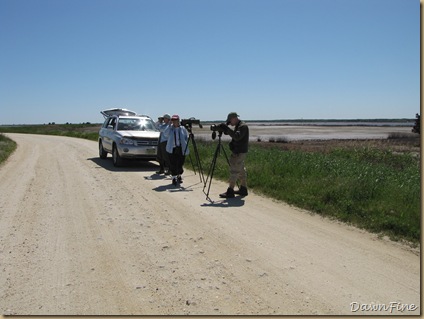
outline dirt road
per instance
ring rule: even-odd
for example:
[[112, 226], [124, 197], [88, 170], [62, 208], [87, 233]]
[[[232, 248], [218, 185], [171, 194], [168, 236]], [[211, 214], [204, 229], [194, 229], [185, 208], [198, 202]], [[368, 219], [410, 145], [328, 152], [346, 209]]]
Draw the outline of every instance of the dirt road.
[[200, 178], [192, 172], [186, 172], [183, 188], [174, 188], [168, 178], [157, 177], [154, 173], [157, 168], [153, 163], [114, 168], [110, 156], [106, 161], [98, 158], [97, 143], [80, 139], [52, 136], [6, 134], [18, 143], [18, 149], [0, 169], [0, 310], [2, 314], [29, 315], [212, 315], [253, 314], [309, 315], [320, 314], [344, 315], [355, 314], [378, 315], [420, 314], [420, 261], [419, 252], [345, 225], [327, 220], [252, 193], [248, 197], [219, 201], [218, 194], [226, 189], [226, 183], [213, 182], [210, 195], [214, 203], [206, 200]]

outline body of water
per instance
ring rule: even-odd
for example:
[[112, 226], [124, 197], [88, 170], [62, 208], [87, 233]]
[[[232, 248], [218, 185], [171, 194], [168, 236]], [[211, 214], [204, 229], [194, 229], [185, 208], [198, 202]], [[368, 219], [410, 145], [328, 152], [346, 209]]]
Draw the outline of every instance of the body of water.
[[[249, 128], [250, 140], [257, 141], [257, 140], [268, 141], [272, 139], [276, 141], [283, 140], [289, 141], [298, 140], [318, 140], [341, 139], [386, 139], [392, 134], [415, 134], [411, 132], [414, 123], [408, 122], [342, 122], [329, 121], [327, 122], [278, 122], [247, 122]], [[210, 123], [205, 123], [202, 130], [193, 126], [193, 133], [200, 138], [205, 139], [211, 139]], [[231, 137], [223, 135], [222, 140], [229, 140]]]

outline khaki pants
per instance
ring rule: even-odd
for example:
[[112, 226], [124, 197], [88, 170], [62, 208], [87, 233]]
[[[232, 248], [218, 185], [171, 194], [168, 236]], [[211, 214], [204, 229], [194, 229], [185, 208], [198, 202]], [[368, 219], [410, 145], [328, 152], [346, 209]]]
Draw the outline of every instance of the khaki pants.
[[245, 159], [247, 155], [247, 153], [243, 153], [237, 154], [232, 153], [229, 160], [230, 166], [230, 172], [229, 187], [234, 188], [238, 179], [239, 183], [240, 181], [240, 186], [248, 187], [247, 186], [247, 174], [245, 168]]

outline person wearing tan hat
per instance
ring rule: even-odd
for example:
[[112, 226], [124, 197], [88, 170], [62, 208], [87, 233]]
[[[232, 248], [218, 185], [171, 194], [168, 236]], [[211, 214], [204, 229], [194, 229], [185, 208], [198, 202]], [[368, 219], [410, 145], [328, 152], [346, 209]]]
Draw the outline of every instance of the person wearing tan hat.
[[[248, 196], [247, 183], [247, 175], [245, 167], [245, 160], [248, 152], [249, 130], [247, 124], [239, 119], [239, 115], [235, 112], [228, 113], [224, 134], [229, 135], [232, 139], [229, 145], [231, 152], [232, 152], [229, 160], [230, 168], [229, 186], [226, 192], [219, 195], [222, 198], [233, 198], [237, 194], [244, 196]], [[238, 191], [233, 190], [238, 180], [240, 183], [240, 187]], [[228, 125], [235, 126], [234, 130], [228, 127]]]
[[184, 166], [185, 158], [189, 153], [189, 148], [187, 147], [189, 134], [185, 127], [180, 125], [180, 119], [178, 115], [174, 115], [171, 117], [172, 125], [167, 128], [166, 133], [168, 137], [166, 148], [167, 153], [168, 151], [170, 162], [170, 168], [172, 176], [172, 184], [175, 186], [182, 183], [182, 175], [184, 171], [183, 166]]

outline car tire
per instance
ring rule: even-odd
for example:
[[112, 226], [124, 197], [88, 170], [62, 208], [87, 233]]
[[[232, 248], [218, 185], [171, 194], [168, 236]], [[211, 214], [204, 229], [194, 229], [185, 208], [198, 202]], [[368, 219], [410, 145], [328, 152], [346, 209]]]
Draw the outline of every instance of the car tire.
[[107, 153], [104, 149], [101, 141], [99, 141], [99, 157], [102, 159], [106, 159], [107, 157]]
[[114, 166], [117, 167], [121, 166], [123, 161], [122, 157], [120, 156], [118, 151], [116, 145], [113, 145], [112, 153], [113, 163]]

